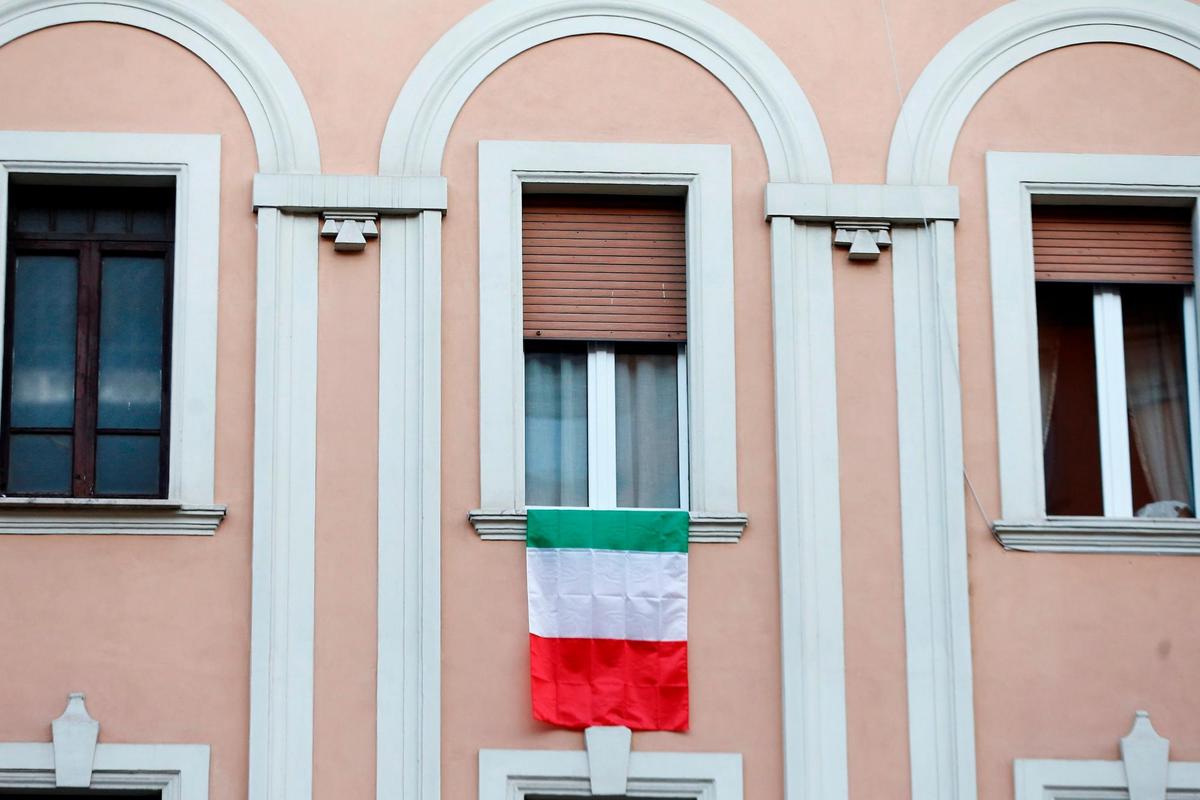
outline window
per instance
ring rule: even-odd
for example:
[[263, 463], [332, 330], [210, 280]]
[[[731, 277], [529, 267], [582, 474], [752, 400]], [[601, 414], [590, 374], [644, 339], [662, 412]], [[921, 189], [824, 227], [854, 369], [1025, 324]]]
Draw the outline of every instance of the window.
[[1200, 157], [992, 152], [986, 156], [1001, 516], [991, 527], [1006, 548], [1035, 552], [1084, 552], [1170, 554], [1200, 554], [1200, 523], [1195, 518], [1200, 415], [1195, 304], [1197, 201], [1200, 196]]
[[[480, 285], [480, 506], [468, 516], [483, 539], [523, 539], [528, 504], [687, 508], [692, 541], [738, 541], [748, 520], [738, 509], [733, 304], [732, 190], [730, 149], [724, 145], [485, 141], [479, 143]], [[523, 216], [538, 210], [559, 220], [529, 218], [528, 258]], [[632, 291], [647, 274], [657, 289]], [[615, 216], [628, 230], [611, 229]]]
[[0, 438], [0, 486], [6, 495], [78, 497], [165, 497], [167, 490], [172, 262], [174, 222], [174, 187], [94, 187], [16, 184], [10, 187], [5, 319], [3, 429]]
[[656, 508], [687, 508], [686, 257], [683, 197], [618, 197], [530, 194], [523, 202], [523, 318], [525, 374], [525, 488], [527, 505]]
[[1032, 212], [1046, 508], [1050, 516], [1195, 517], [1191, 426], [1195, 414], [1196, 352], [1190, 208], [1034, 205]]

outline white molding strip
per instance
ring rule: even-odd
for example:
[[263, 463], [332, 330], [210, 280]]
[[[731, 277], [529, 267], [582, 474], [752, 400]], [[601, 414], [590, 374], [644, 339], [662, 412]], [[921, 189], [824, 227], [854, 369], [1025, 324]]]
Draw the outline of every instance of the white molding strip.
[[44, 502], [37, 498], [2, 498], [0, 502], [0, 535], [213, 535], [227, 512], [224, 505], [192, 506], [163, 501], [133, 505], [123, 503], [85, 500], [80, 503], [69, 503], [59, 500]]
[[294, 213], [318, 213], [328, 211], [373, 211], [383, 214], [410, 214], [425, 210], [445, 210], [447, 206], [447, 180], [442, 177], [401, 177], [366, 175], [302, 174], [277, 174], [259, 173], [254, 176], [253, 193], [253, 207], [274, 207]]
[[961, 399], [959, 386], [953, 221], [936, 221], [927, 226], [906, 226], [893, 229], [893, 279], [901, 497], [902, 547], [904, 583], [911, 783], [912, 796], [937, 800], [973, 800], [976, 793], [970, 626], [962, 464]]
[[[693, 544], [702, 543], [735, 543], [740, 541], [749, 518], [742, 513], [724, 514], [710, 514], [699, 512], [689, 512], [689, 542]], [[480, 538], [486, 541], [526, 541], [526, 513], [517, 511], [505, 512], [489, 512], [474, 510], [468, 513], [468, 517]]]
[[455, 25], [424, 56], [405, 83], [390, 114], [381, 146], [380, 174], [439, 175], [446, 141], [455, 118], [471, 93], [500, 65], [532, 47], [560, 38], [597, 33], [610, 33], [643, 39], [668, 47], [698, 63], [724, 84], [746, 110], [762, 142], [772, 180], [830, 182], [832, 172], [818, 120], [792, 73], [766, 44], [740, 22], [703, 0], [493, 0]]
[[771, 219], [772, 280], [779, 527], [779, 549], [785, 790], [787, 797], [809, 800], [847, 798], [848, 792], [837, 405], [831, 227], [778, 217]]
[[[1125, 764], [1121, 761], [1111, 760], [1015, 759], [1014, 764], [1014, 800], [1130, 800], [1129, 785]], [[1183, 800], [1194, 797], [1200, 790], [1200, 762], [1170, 762], [1167, 768], [1165, 797], [1169, 800]]]
[[[102, 744], [96, 745], [89, 788], [107, 791], [155, 791], [161, 793], [162, 800], [209, 800], [210, 749], [208, 745], [186, 744]], [[31, 789], [52, 791], [56, 788], [54, 744], [49, 743], [0, 743], [0, 789], [9, 790]]]
[[379, 431], [377, 741], [376, 780], [378, 797], [435, 800], [440, 797], [441, 561], [440, 477], [441, 397], [441, 212], [427, 210], [419, 215], [384, 218], [381, 223]]
[[243, 16], [220, 0], [9, 0], [0, 11], [0, 46], [37, 30], [75, 22], [107, 22], [141, 28], [169, 38], [199, 57], [226, 82], [246, 114], [257, 148], [260, 170], [268, 172], [321, 171], [316, 131], [300, 87], [280, 55], [263, 35]]
[[312, 796], [313, 653], [315, 544], [317, 281], [317, 220], [315, 216], [296, 217], [272, 208], [258, 210], [258, 266], [256, 336], [250, 729], [249, 797], [277, 800], [303, 800]]
[[912, 223], [938, 219], [959, 219], [959, 200], [957, 186], [904, 186], [857, 184], [768, 183], [765, 195], [765, 213], [768, 218], [781, 216], [808, 221], [866, 220], [899, 223]]
[[[484, 749], [479, 752], [479, 783], [478, 800], [520, 800], [533, 795], [592, 795], [592, 773], [588, 751], [519, 750], [500, 750]], [[635, 752], [629, 752], [626, 791], [629, 795], [714, 800], [743, 800], [743, 770], [742, 755], [734, 753]]]
[[731, 150], [725, 145], [485, 141], [479, 143], [480, 487], [482, 512], [490, 516], [524, 509], [524, 361], [521, 328], [521, 201], [523, 185], [653, 189], [687, 192], [688, 339], [687, 348], [690, 507], [704, 517], [735, 524], [746, 519], [737, 506], [736, 397], [734, 354]]
[[1029, 552], [1135, 554], [1150, 555], [1200, 555], [1200, 521], [1193, 519], [1161, 519], [1143, 518], [1117, 519], [1100, 517], [1052, 518], [1043, 520], [1023, 521], [996, 521], [991, 527], [1005, 549]]
[[927, 65], [905, 99], [894, 130], [888, 158], [887, 183], [907, 185], [946, 185], [955, 143], [968, 114], [987, 89], [1014, 67], [1044, 52], [1081, 43], [1096, 42], [1123, 43], [1161, 51], [1200, 68], [1200, 7], [1187, 0], [1014, 0], [981, 18], [956, 35]]

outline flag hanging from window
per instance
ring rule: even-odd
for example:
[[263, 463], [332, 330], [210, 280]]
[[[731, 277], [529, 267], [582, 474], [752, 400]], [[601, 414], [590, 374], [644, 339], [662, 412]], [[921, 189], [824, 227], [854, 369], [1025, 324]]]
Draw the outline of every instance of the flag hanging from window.
[[687, 574], [688, 512], [682, 511], [560, 509], [529, 509], [527, 527], [527, 569], [533, 713], [537, 720], [575, 729], [596, 725], [623, 725], [632, 729], [684, 731], [688, 726], [687, 623]]

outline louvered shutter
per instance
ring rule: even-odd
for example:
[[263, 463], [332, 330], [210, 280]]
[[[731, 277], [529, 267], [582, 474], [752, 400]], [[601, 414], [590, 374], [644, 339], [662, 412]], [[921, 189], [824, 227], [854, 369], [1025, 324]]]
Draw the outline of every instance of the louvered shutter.
[[526, 195], [523, 199], [523, 335], [530, 339], [658, 341], [684, 341], [686, 337], [686, 256], [684, 198], [565, 195]]
[[1037, 280], [1142, 283], [1191, 283], [1194, 279], [1191, 210], [1183, 208], [1035, 205], [1032, 216], [1035, 272]]

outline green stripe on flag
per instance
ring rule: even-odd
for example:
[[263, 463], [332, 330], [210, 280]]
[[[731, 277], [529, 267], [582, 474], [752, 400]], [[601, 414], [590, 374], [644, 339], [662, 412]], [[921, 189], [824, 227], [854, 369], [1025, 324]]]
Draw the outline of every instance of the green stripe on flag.
[[529, 509], [527, 516], [527, 546], [531, 548], [565, 548], [665, 552], [687, 552], [689, 514], [685, 511], [646, 510], [545, 509]]

